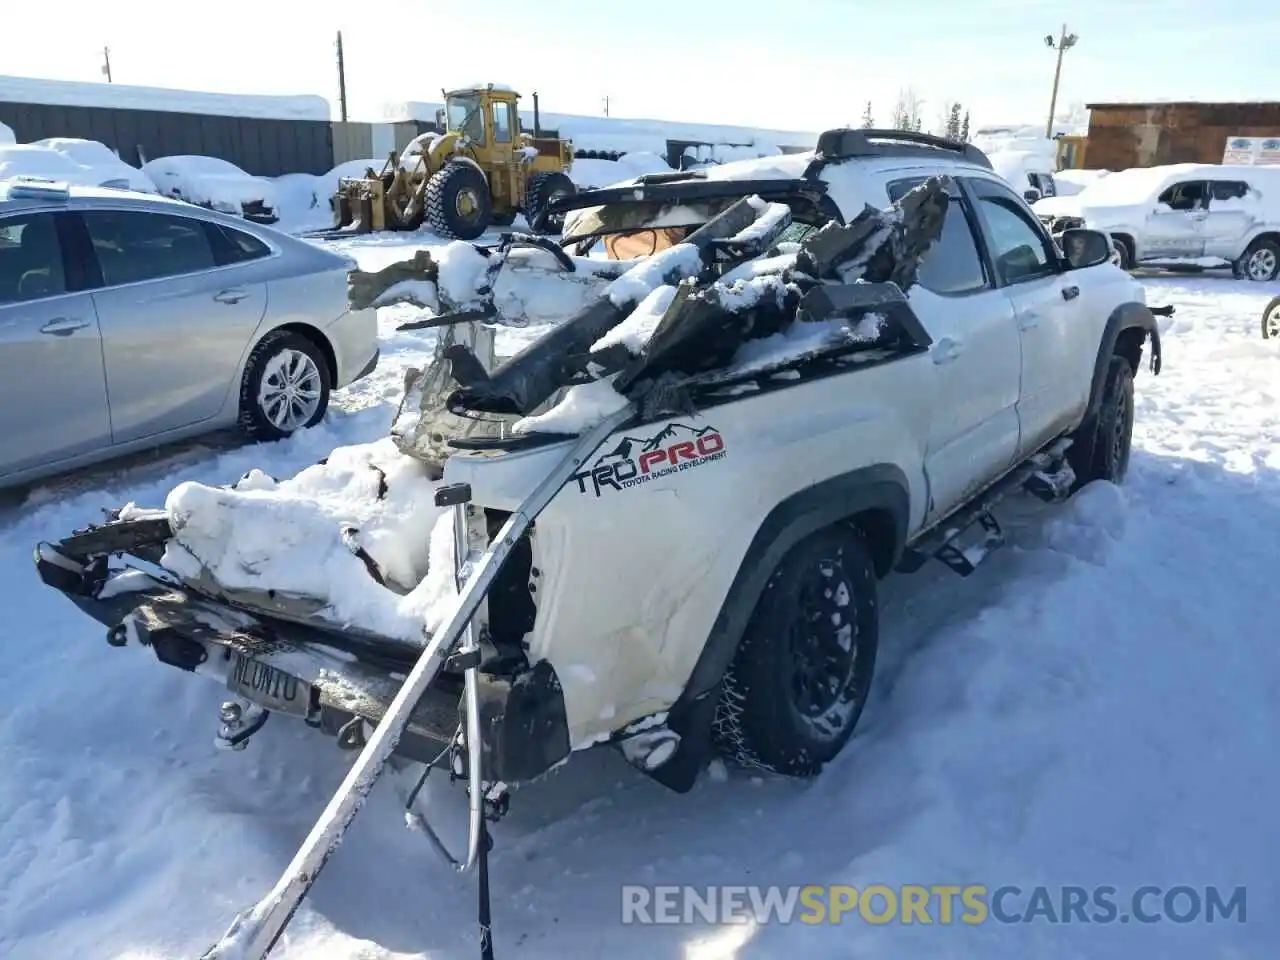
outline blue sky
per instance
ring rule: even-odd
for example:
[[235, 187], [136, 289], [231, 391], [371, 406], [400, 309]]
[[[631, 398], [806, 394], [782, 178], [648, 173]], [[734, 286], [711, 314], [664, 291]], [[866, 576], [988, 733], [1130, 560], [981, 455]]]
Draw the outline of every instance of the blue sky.
[[1250, 0], [1085, 0], [1053, 4], [1039, 0], [599, 0], [481, 0], [471, 3], [407, 0], [379, 3], [327, 0], [226, 0], [200, 5], [111, 0], [78, 8], [44, 28], [37, 18], [19, 17], [0, 33], [0, 74], [100, 82], [101, 46], [109, 44], [116, 82], [239, 93], [316, 93], [338, 102], [333, 35], [343, 29], [352, 119], [368, 119], [379, 102], [438, 99], [440, 88], [485, 80], [513, 85], [526, 95], [536, 89], [547, 111], [598, 114], [608, 94], [611, 114], [810, 130], [857, 121], [868, 99], [879, 122], [887, 122], [899, 89], [910, 84], [922, 99], [925, 126], [933, 125], [945, 101], [959, 100], [972, 110], [974, 124], [1041, 121], [1047, 113], [1055, 55], [1042, 38], [1061, 29], [1064, 14], [1080, 43], [1066, 54], [1059, 103], [1146, 99], [1280, 99], [1280, 4]]

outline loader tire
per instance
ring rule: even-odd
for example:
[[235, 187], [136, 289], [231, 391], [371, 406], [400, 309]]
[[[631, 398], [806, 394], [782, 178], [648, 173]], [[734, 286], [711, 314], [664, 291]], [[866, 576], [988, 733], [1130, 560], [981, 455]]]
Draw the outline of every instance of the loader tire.
[[561, 172], [540, 172], [532, 175], [527, 183], [524, 215], [534, 233], [545, 235], [557, 235], [563, 231], [564, 214], [548, 216], [545, 222], [535, 227], [535, 221], [538, 215], [550, 202], [563, 196], [571, 196], [577, 193], [576, 186], [568, 176]]
[[875, 568], [865, 537], [856, 527], [842, 525], [826, 528], [801, 541], [784, 556], [766, 584], [723, 681], [713, 726], [713, 738], [720, 752], [740, 764], [790, 776], [814, 776], [843, 749], [856, 727], [870, 690], [878, 643], [878, 606]]
[[480, 169], [467, 162], [451, 160], [431, 177], [424, 190], [423, 205], [426, 223], [432, 231], [444, 238], [468, 241], [478, 238], [491, 226], [493, 217], [492, 202], [487, 181]]

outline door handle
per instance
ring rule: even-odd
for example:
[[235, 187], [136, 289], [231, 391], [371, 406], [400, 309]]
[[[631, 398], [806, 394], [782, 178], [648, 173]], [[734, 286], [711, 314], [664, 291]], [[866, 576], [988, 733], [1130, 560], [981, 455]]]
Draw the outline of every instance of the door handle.
[[958, 358], [962, 352], [962, 345], [956, 341], [944, 338], [936, 343], [932, 350], [933, 362], [939, 365], [951, 362]]
[[1071, 285], [1062, 289], [1062, 295], [1064, 300], [1069, 301], [1074, 299], [1079, 296], [1080, 292], [1079, 287], [1075, 285]]
[[77, 318], [64, 318], [52, 319], [39, 328], [41, 333], [58, 336], [67, 336], [76, 330], [89, 326], [89, 321]]
[[1018, 325], [1020, 330], [1028, 330], [1033, 329], [1039, 325], [1041, 317], [1038, 313], [1031, 311], [1027, 311], [1020, 314]]
[[248, 294], [246, 291], [238, 289], [228, 289], [220, 291], [214, 295], [213, 300], [226, 304], [235, 304], [246, 298]]

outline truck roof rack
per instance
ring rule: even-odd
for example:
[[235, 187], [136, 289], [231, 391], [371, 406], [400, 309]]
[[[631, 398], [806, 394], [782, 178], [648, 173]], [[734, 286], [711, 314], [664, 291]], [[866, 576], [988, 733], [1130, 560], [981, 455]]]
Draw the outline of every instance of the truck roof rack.
[[984, 152], [972, 144], [914, 131], [890, 129], [867, 129], [838, 128], [825, 131], [819, 136], [814, 158], [819, 161], [832, 161], [863, 157], [903, 157], [916, 156], [937, 158], [938, 152], [943, 151], [958, 154], [966, 161], [991, 170], [991, 162]]

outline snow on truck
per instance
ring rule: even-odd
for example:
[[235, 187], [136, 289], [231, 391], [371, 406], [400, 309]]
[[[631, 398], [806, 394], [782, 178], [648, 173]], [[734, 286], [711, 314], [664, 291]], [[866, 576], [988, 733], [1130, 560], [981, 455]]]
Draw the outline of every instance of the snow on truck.
[[[41, 578], [107, 627], [110, 644], [148, 649], [165, 664], [209, 676], [232, 693], [220, 715], [222, 745], [241, 747], [273, 712], [300, 718], [362, 753], [278, 886], [207, 957], [265, 956], [389, 757], [448, 768], [470, 785], [471, 834], [466, 856], [455, 858], [429, 836], [459, 870], [485, 866], [486, 822], [502, 814], [511, 787], [536, 779], [582, 748], [611, 743], [640, 769], [676, 791], [687, 791], [714, 752], [785, 775], [813, 776], [848, 743], [869, 694], [878, 641], [877, 580], [936, 558], [966, 576], [1001, 539], [994, 504], [1018, 489], [1057, 502], [1093, 480], [1123, 481], [1129, 458], [1135, 378], [1147, 345], [1159, 373], [1160, 335], [1141, 286], [1111, 262], [1107, 235], [1077, 228], [1054, 237], [974, 146], [902, 131], [829, 130], [812, 152], [654, 176], [557, 200], [565, 225], [560, 239], [514, 234], [489, 247], [462, 243], [349, 279], [353, 307], [412, 301], [430, 309], [413, 327], [437, 330], [436, 361], [411, 375], [388, 440], [339, 451], [295, 477], [280, 481], [255, 471], [226, 488], [183, 483], [157, 510], [129, 506], [35, 553]], [[495, 357], [494, 326], [557, 320], [515, 356]], [[482, 875], [482, 948], [488, 950], [487, 876]], [[288, 507], [291, 527], [272, 526]]]

